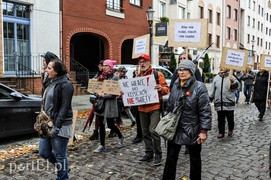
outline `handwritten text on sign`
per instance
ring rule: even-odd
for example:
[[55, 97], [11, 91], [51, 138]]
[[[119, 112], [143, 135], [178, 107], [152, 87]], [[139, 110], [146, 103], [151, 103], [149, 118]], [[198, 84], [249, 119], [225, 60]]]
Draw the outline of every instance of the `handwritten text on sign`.
[[177, 22], [179, 23], [175, 23], [174, 41], [177, 42], [200, 42], [200, 38], [201, 24], [200, 22], [194, 22], [189, 23], [185, 22]]
[[141, 54], [146, 52], [146, 48], [147, 38], [145, 37], [146, 38], [142, 38], [135, 41], [135, 54]]
[[135, 106], [139, 105], [155, 103], [159, 102], [158, 92], [154, 88], [156, 84], [155, 80], [154, 75], [147, 75], [149, 76], [136, 77], [138, 78], [123, 79], [119, 80], [120, 87], [124, 94], [123, 95], [123, 100], [124, 106]]
[[118, 81], [112, 80], [97, 81], [97, 79], [89, 79], [88, 90], [88, 92], [92, 93], [96, 93], [103, 92], [108, 94], [119, 95], [120, 95], [121, 90]]
[[266, 67], [271, 68], [271, 57], [269, 56], [265, 56], [265, 61], [264, 59], [265, 64], [264, 62], [264, 67]]
[[245, 54], [242, 52], [230, 50], [228, 50], [226, 58], [226, 64], [229, 65], [242, 67], [244, 63], [244, 58]]

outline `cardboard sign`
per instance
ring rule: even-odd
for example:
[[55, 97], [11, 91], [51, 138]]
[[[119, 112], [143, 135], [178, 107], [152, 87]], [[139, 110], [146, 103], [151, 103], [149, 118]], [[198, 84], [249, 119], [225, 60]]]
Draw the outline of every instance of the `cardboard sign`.
[[235, 49], [234, 49], [223, 47], [222, 56], [220, 67], [222, 67], [230, 69], [245, 71], [246, 69], [248, 57], [248, 52], [243, 50]]
[[159, 102], [159, 98], [158, 93], [156, 89], [154, 89], [156, 82], [154, 75], [153, 74], [151, 75], [134, 78], [127, 79], [123, 79], [119, 80], [120, 87], [124, 94], [123, 95], [123, 100], [124, 106], [134, 106], [148, 104], [157, 103]]
[[207, 27], [208, 20], [206, 19], [170, 19], [169, 24], [169, 35], [168, 46], [171, 47], [193, 47], [206, 48], [208, 41], [208, 25]]
[[260, 59], [261, 57], [260, 62], [260, 69], [263, 69], [267, 71], [271, 71], [271, 55], [261, 54]]
[[147, 54], [149, 55], [150, 38], [150, 35], [148, 34], [143, 36], [142, 36], [135, 38], [134, 37], [133, 46], [133, 50], [132, 57], [133, 59], [136, 58], [142, 54]]
[[103, 92], [109, 94], [116, 95], [120, 95], [120, 91], [121, 91], [118, 81], [111, 80], [97, 81], [97, 79], [89, 79], [88, 90], [86, 90], [90, 93], [96, 93]]

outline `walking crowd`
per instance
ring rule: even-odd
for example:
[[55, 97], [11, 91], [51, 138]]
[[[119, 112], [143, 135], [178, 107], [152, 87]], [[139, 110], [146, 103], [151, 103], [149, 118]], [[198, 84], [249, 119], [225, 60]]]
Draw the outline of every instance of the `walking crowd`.
[[[117, 136], [117, 141], [116, 148], [122, 148], [125, 143], [125, 138], [119, 128], [122, 123], [121, 114], [123, 110], [126, 113], [131, 121], [131, 126], [136, 126], [137, 134], [132, 143], [139, 143], [143, 141], [145, 150], [145, 155], [137, 161], [141, 162], [153, 162], [154, 167], [162, 164], [162, 160], [161, 137], [154, 131], [161, 118], [161, 100], [164, 95], [169, 94], [167, 105], [167, 112], [172, 112], [178, 102], [182, 102], [182, 106], [181, 115], [178, 121], [177, 129], [172, 140], [167, 140], [167, 147], [166, 160], [162, 177], [163, 180], [174, 180], [176, 176], [178, 158], [182, 145], [185, 145], [185, 154], [189, 154], [190, 160], [190, 180], [201, 180], [202, 165], [201, 158], [202, 143], [206, 142], [208, 131], [211, 131], [212, 119], [212, 115], [210, 103], [214, 103], [214, 107], [217, 112], [218, 130], [217, 138], [225, 138], [225, 129], [226, 119], [228, 123], [228, 130], [227, 135], [230, 137], [234, 135], [234, 113], [235, 105], [240, 103], [239, 97], [244, 81], [244, 87], [243, 91], [246, 98], [245, 102], [248, 106], [253, 102], [259, 112], [259, 121], [263, 121], [266, 109], [266, 102], [271, 105], [271, 95], [267, 96], [269, 80], [267, 71], [261, 69], [255, 75], [248, 66], [245, 72], [237, 71], [231, 74], [229, 69], [221, 67], [219, 73], [215, 76], [211, 85], [211, 89], [209, 94], [203, 80], [203, 74], [197, 66], [198, 63], [193, 61], [190, 54], [183, 53], [179, 55], [178, 66], [174, 72], [170, 85], [167, 84], [163, 73], [155, 71], [152, 67], [150, 57], [146, 54], [142, 54], [137, 58], [138, 64], [133, 77], [142, 77], [154, 74], [155, 78], [155, 89], [158, 93], [160, 102], [129, 107], [124, 106], [122, 99], [123, 91], [118, 95], [107, 94], [102, 91], [95, 94], [96, 96], [104, 101], [104, 107], [102, 111], [97, 111], [94, 107], [95, 123], [95, 127], [92, 135], [88, 140], [99, 140], [100, 144], [94, 151], [94, 153], [101, 153], [106, 149], [105, 136], [106, 136], [105, 129], [106, 125], [111, 131], [107, 138], [113, 138]], [[54, 164], [61, 163], [58, 169], [57, 179], [68, 179], [69, 166], [66, 154], [67, 138], [70, 137], [70, 114], [61, 112], [70, 112], [71, 108], [71, 99], [66, 100], [56, 108], [55, 103], [51, 102], [56, 93], [60, 103], [67, 93], [60, 90], [55, 90], [58, 84], [62, 84], [70, 88], [66, 81], [66, 70], [55, 57], [53, 57], [46, 71], [51, 79], [51, 85], [48, 85], [50, 92], [45, 91], [45, 109], [52, 118], [55, 119], [52, 131], [52, 136], [45, 140], [41, 138], [40, 145], [40, 155]], [[115, 73], [114, 68], [115, 61], [111, 60], [101, 60], [98, 65], [99, 71], [94, 77], [97, 81], [126, 79], [126, 68], [121, 65]], [[61, 143], [61, 149], [56, 144], [57, 142]], [[74, 92], [71, 88], [69, 92]], [[59, 111], [59, 116], [55, 114]], [[58, 66], [62, 66], [60, 70]]]

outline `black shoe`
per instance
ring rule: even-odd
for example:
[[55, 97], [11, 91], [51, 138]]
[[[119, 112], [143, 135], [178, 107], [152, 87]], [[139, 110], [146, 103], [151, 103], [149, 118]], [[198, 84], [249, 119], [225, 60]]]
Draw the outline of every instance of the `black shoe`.
[[188, 155], [189, 154], [189, 150], [186, 146], [185, 153], [183, 154]]
[[263, 115], [260, 115], [259, 117], [259, 121], [262, 121], [263, 119]]
[[153, 156], [146, 155], [141, 159], [138, 161], [145, 162], [149, 162], [153, 160]]
[[153, 164], [154, 166], [158, 166], [162, 164], [162, 155], [155, 155], [154, 158]]
[[112, 138], [117, 136], [116, 133], [111, 130], [109, 136], [108, 134], [108, 138]]
[[137, 137], [133, 139], [132, 142], [133, 144], [140, 143], [142, 140], [142, 138]]
[[131, 127], [135, 126], [136, 122], [134, 121], [132, 121]]
[[97, 130], [94, 130], [94, 134], [93, 132], [92, 136], [89, 137], [89, 140], [98, 140], [99, 135]]

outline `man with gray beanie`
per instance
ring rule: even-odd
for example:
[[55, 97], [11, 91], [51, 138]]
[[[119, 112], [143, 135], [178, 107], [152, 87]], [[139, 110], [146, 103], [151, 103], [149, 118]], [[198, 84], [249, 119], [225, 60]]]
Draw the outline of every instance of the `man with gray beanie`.
[[190, 180], [201, 180], [201, 152], [202, 146], [201, 144], [205, 142], [207, 138], [207, 132], [211, 130], [212, 120], [211, 108], [207, 89], [204, 83], [196, 80], [195, 75], [196, 68], [193, 62], [189, 60], [184, 60], [180, 62], [178, 68], [178, 72], [179, 78], [174, 82], [168, 101], [167, 111], [172, 112], [178, 100], [183, 105], [181, 108], [181, 114], [175, 134], [172, 140], [168, 141], [167, 150], [167, 157], [162, 178], [162, 180], [175, 179], [180, 179], [176, 177], [176, 171], [178, 158], [180, 150], [182, 145], [186, 145], [189, 150], [190, 162]]

